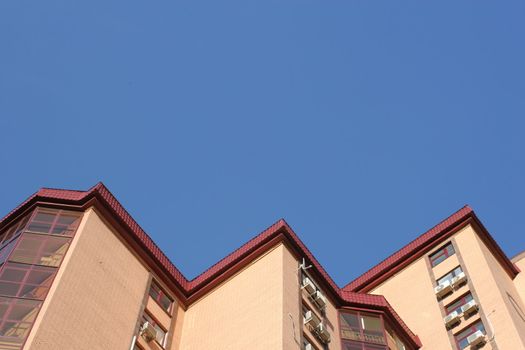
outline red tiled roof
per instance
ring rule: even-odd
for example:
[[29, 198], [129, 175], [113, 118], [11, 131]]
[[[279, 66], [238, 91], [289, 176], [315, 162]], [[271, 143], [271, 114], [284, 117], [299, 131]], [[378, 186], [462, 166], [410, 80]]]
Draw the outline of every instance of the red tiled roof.
[[190, 281], [183, 275], [102, 183], [98, 184], [86, 191], [77, 191], [43, 188], [29, 198], [3, 218], [0, 222], [0, 229], [20, 214], [38, 202], [48, 202], [81, 206], [96, 198], [100, 204], [111, 213], [112, 217], [117, 220], [154, 260], [158, 264], [167, 272], [180, 288], [184, 296], [188, 298], [199, 290], [211, 284], [232, 267], [237, 265], [243, 259], [271, 240], [282, 236], [291, 243], [319, 275], [324, 283], [339, 303], [345, 306], [358, 306], [383, 310], [396, 320], [401, 328], [412, 341], [415, 346], [421, 346], [419, 338], [414, 335], [389, 304], [383, 296], [371, 295], [340, 289], [309, 250], [285, 221], [281, 219], [267, 229]]
[[431, 249], [434, 242], [440, 243], [439, 239], [443, 238], [455, 228], [464, 223], [466, 219], [471, 218], [475, 220], [481, 227], [488, 240], [492, 245], [496, 254], [500, 256], [503, 261], [509, 268], [513, 272], [517, 273], [520, 271], [509, 260], [479, 221], [470, 207], [467, 205], [462, 208], [435, 226], [430, 229], [402, 248], [342, 288], [345, 291], [352, 291], [356, 292], [363, 291], [367, 291], [373, 283], [378, 281], [378, 279], [385, 278], [396, 271], [402, 268], [404, 263], [409, 259], [415, 258], [419, 255], [424, 254], [425, 250]]

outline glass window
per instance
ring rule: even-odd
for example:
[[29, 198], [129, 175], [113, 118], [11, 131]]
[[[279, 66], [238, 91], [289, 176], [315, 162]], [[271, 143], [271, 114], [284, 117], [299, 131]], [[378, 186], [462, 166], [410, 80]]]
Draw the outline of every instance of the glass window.
[[79, 224], [80, 223], [81, 213], [60, 210], [38, 209], [38, 211], [31, 220], [27, 228], [28, 231], [38, 233], [59, 235], [72, 236]]
[[10, 261], [24, 263], [58, 267], [60, 264], [67, 250], [71, 239], [46, 235], [39, 235], [26, 233], [22, 236], [18, 245], [14, 250], [9, 259]]
[[307, 349], [307, 346], [310, 346], [310, 350], [311, 349], [315, 350], [315, 348], [307, 338], [303, 338], [303, 344], [302, 349], [305, 350]]
[[149, 292], [149, 294], [163, 309], [169, 313], [171, 310], [171, 306], [172, 308], [173, 301], [158, 285], [155, 281], [152, 281]]
[[28, 335], [32, 325], [35, 319], [41, 303], [40, 301], [29, 300], [0, 297], [0, 344], [4, 344], [9, 349], [19, 349]]
[[485, 334], [485, 329], [483, 324], [480, 320], [478, 322], [470, 326], [454, 336], [459, 349], [463, 349], [467, 347], [468, 347], [469, 344], [467, 338], [471, 335], [478, 331], [478, 330]]
[[50, 287], [56, 269], [47, 267], [13, 263], [9, 262], [0, 272], [0, 295], [43, 300], [45, 297]]
[[437, 285], [441, 284], [446, 281], [449, 281], [456, 276], [463, 272], [460, 266], [459, 266], [453, 270], [437, 280]]
[[342, 340], [342, 349], [345, 350], [387, 350], [387, 347], [383, 345], [371, 344], [363, 343], [355, 341]]
[[18, 240], [17, 239], [13, 239], [6, 245], [0, 249], [0, 266], [8, 259], [9, 255], [15, 246]]
[[469, 302], [473, 300], [473, 296], [469, 293], [452, 303], [445, 307], [447, 315], [455, 311], [456, 311], [461, 314], [461, 307]]
[[12, 238], [18, 236], [24, 229], [29, 219], [29, 215], [26, 215], [26, 216], [11, 226], [7, 229], [0, 233], [0, 249], [3, 245], [4, 246], [10, 242]]
[[[341, 312], [340, 317], [341, 335], [343, 339], [359, 341], [361, 342], [385, 345], [386, 343], [384, 333], [383, 323], [379, 315], [357, 312]], [[348, 343], [352, 345], [352, 342]]]
[[436, 266], [445, 260], [449, 257], [455, 254], [454, 248], [453, 247], [451, 243], [448, 243], [448, 244], [439, 249], [435, 252], [429, 256], [429, 257], [432, 267]]
[[166, 339], [166, 331], [159, 325], [157, 323], [149, 314], [145, 313], [143, 315], [143, 322], [147, 321], [148, 322], [153, 325], [155, 329], [157, 334], [156, 339], [155, 339], [157, 343], [163, 347], [165, 347]]

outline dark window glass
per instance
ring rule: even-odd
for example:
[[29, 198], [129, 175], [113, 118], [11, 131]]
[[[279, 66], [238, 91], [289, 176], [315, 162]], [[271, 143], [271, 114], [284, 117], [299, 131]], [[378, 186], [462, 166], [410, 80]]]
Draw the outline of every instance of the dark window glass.
[[436, 281], [438, 285], [444, 283], [442, 282], [453, 280], [451, 279], [463, 272], [460, 266], [459, 266]]
[[70, 236], [74, 233], [80, 222], [81, 213], [60, 210], [38, 209], [38, 211], [31, 220], [27, 228], [28, 231], [38, 233], [59, 235]]
[[46, 235], [40, 235], [25, 233], [22, 237], [18, 245], [14, 250], [9, 259], [10, 261], [24, 263], [58, 267], [60, 264], [67, 250], [71, 239]]
[[432, 254], [429, 257], [432, 267], [436, 266], [437, 265], [445, 260], [449, 257], [455, 254], [454, 248], [453, 247], [451, 243], [449, 243]]
[[480, 320], [478, 322], [470, 326], [462, 331], [456, 335], [455, 334], [455, 339], [457, 344], [460, 350], [461, 349], [466, 348], [469, 344], [467, 338], [471, 335], [478, 331], [478, 330], [485, 334], [485, 329], [483, 324]]
[[383, 345], [371, 344], [363, 343], [355, 341], [353, 341], [343, 340], [342, 345], [343, 350], [387, 350], [387, 347]]
[[6, 245], [0, 249], [0, 266], [6, 261], [9, 255], [14, 248], [18, 240], [17, 239], [13, 239]]
[[169, 313], [170, 312], [173, 301], [158, 285], [155, 281], [152, 281], [150, 288], [149, 294], [163, 309]]
[[12, 238], [19, 235], [24, 229], [29, 219], [29, 214], [23, 218], [16, 223], [11, 226], [7, 229], [3, 230], [3, 231], [0, 235], [0, 248], [6, 245], [10, 242]]
[[358, 342], [344, 340], [342, 344], [343, 346], [343, 350], [363, 350], [363, 344]]
[[19, 349], [27, 336], [35, 319], [41, 303], [40, 301], [29, 300], [0, 297], [0, 344], [2, 344], [8, 349]]
[[448, 315], [449, 314], [455, 311], [456, 311], [461, 314], [461, 307], [469, 302], [473, 299], [472, 294], [468, 293], [456, 301], [446, 307], [446, 311]]
[[12, 263], [7, 263], [0, 273], [0, 295], [35, 299], [42, 300], [44, 299], [51, 285], [51, 282], [56, 269], [47, 267]]
[[368, 344], [372, 343], [375, 344], [386, 344], [383, 325], [382, 321], [379, 315], [356, 312], [343, 312], [340, 314], [341, 336], [343, 339], [364, 342]]

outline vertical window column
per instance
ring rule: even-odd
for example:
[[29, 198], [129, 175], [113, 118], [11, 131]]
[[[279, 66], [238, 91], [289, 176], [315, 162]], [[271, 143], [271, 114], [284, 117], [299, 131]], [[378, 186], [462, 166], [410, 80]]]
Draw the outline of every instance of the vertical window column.
[[28, 336], [43, 301], [47, 295], [55, 276], [81, 220], [82, 213], [69, 211], [51, 209], [37, 208], [32, 214], [27, 216], [2, 233], [0, 233], [0, 349], [21, 350]]

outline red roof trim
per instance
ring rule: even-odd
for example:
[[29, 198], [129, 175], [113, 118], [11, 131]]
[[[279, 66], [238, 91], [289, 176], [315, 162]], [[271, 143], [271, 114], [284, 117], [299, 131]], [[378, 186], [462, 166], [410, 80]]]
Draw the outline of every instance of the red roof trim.
[[77, 191], [43, 188], [29, 198], [3, 218], [0, 222], [0, 229], [14, 220], [37, 204], [76, 206], [84, 209], [92, 205], [101, 209], [101, 213], [113, 222], [116, 222], [124, 228], [126, 232], [153, 261], [161, 267], [180, 290], [183, 304], [187, 305], [196, 300], [203, 294], [215, 286], [232, 273], [280, 242], [284, 242], [291, 246], [299, 256], [304, 257], [307, 264], [312, 265], [319, 283], [326, 287], [339, 306], [360, 306], [375, 310], [383, 311], [398, 323], [400, 331], [404, 333], [416, 348], [422, 347], [419, 338], [414, 335], [389, 304], [384, 297], [344, 291], [339, 288], [317, 260], [291, 228], [284, 220], [280, 220], [192, 280], [187, 280], [184, 276], [138, 224], [103, 184], [99, 183], [87, 191]]
[[477, 227], [477, 231], [508, 273], [513, 278], [519, 273], [519, 269], [511, 262], [496, 242], [491, 236], [469, 206], [465, 206], [390, 256], [360, 276], [343, 287], [343, 290], [357, 292], [368, 292], [376, 286], [387, 280], [393, 275], [428, 252], [436, 246], [470, 223]]

